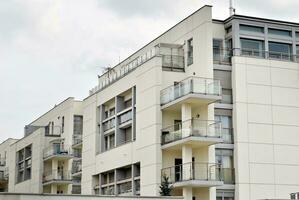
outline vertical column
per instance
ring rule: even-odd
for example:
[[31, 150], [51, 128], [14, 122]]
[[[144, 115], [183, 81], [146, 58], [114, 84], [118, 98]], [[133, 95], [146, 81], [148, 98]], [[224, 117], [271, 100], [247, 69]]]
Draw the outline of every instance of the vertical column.
[[117, 169], [115, 169], [114, 172], [114, 195], [118, 195], [118, 191], [117, 184], [118, 176]]
[[98, 129], [99, 131], [96, 138], [96, 153], [101, 152], [105, 151], [104, 150], [105, 143], [104, 145], [104, 143], [103, 124], [102, 122], [104, 118], [103, 115], [104, 117], [104, 106], [102, 105], [101, 104], [98, 108], [99, 113], [98, 116], [99, 121], [96, 123], [100, 123], [96, 125], [98, 126], [99, 125]]
[[185, 187], [184, 186], [183, 191], [184, 200], [192, 200], [193, 195], [192, 190], [192, 188], [190, 187]]
[[239, 35], [239, 23], [237, 21], [233, 21], [232, 26], [232, 36], [233, 48], [232, 46], [233, 50], [233, 54], [235, 55], [239, 55], [241, 52], [240, 36]]
[[191, 105], [186, 103], [185, 103], [183, 104], [182, 105], [181, 110], [182, 128], [181, 126], [182, 130], [182, 137], [186, 137], [190, 136], [191, 132], [191, 127], [192, 123], [191, 122], [192, 118], [192, 114]]

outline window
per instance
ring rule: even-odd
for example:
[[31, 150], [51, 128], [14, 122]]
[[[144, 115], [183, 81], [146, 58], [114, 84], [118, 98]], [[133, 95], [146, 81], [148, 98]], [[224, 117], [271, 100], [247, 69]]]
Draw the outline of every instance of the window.
[[262, 27], [247, 25], [245, 25], [241, 24], [240, 26], [240, 30], [242, 31], [249, 32], [260, 33], [264, 33], [264, 28]]
[[109, 112], [110, 112], [110, 115], [108, 116], [112, 116], [115, 115], [115, 108], [111, 108]]
[[112, 148], [114, 148], [115, 144], [115, 135], [113, 134], [109, 134], [111, 135], [106, 135], [104, 138], [104, 151], [108, 150]]
[[64, 124], [65, 126], [64, 122], [65, 124], [64, 115], [62, 118], [62, 128], [61, 126], [62, 130], [62, 133], [64, 133]]
[[296, 48], [296, 53], [298, 59], [299, 53], [299, 45], [297, 45]]
[[286, 60], [291, 60], [292, 50], [292, 45], [290, 44], [281, 43], [273, 42], [269, 42], [269, 56], [270, 58]]
[[217, 198], [215, 199], [220, 200], [234, 200], [234, 190], [218, 190], [217, 188], [216, 192], [217, 190], [216, 194]]
[[264, 41], [258, 40], [246, 39], [242, 38], [240, 39], [241, 43], [241, 55], [248, 56], [261, 57], [265, 57], [264, 48]]
[[132, 105], [132, 99], [128, 99], [130, 100], [126, 100], [124, 103], [124, 105], [125, 109], [131, 107]]
[[296, 32], [296, 37], [298, 41], [299, 39], [299, 32]]
[[276, 29], [269, 28], [268, 31], [268, 32], [270, 35], [281, 36], [286, 37], [290, 37], [292, 36], [292, 32], [288, 30], [284, 30]]
[[215, 115], [215, 121], [221, 122], [221, 129], [222, 127], [221, 133], [225, 144], [226, 143], [233, 143], [233, 137], [232, 122], [232, 118], [231, 116], [223, 115]]
[[31, 179], [31, 173], [32, 149], [32, 145], [29, 145], [24, 148], [18, 151], [16, 155], [16, 163], [18, 167], [17, 168], [17, 183], [25, 181]]
[[83, 133], [83, 116], [75, 115], [73, 121], [74, 119], [74, 123], [73, 127], [74, 125], [73, 129], [74, 135], [82, 135]]
[[215, 154], [216, 152], [216, 163], [221, 165], [222, 169], [222, 177], [223, 179], [225, 184], [233, 184], [234, 182], [234, 175], [233, 158], [233, 150], [229, 149], [216, 149]]
[[193, 64], [193, 37], [191, 40], [190, 38], [187, 42], [187, 64], [188, 66], [192, 64]]

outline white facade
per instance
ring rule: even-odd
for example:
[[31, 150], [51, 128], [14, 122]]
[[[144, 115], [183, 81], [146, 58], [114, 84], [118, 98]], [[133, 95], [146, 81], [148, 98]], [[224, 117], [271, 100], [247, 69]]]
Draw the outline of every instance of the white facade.
[[[296, 156], [299, 152], [299, 123], [297, 115], [299, 106], [299, 55], [299, 24], [235, 15], [223, 21], [212, 19], [212, 7], [205, 6], [200, 9], [151, 42], [124, 61], [99, 77], [99, 83], [81, 103], [71, 98], [63, 102], [29, 125], [29, 135], [10, 145], [9, 178], [8, 192], [53, 193], [95, 195], [126, 195], [159, 196], [161, 180], [165, 175], [174, 187], [171, 195], [182, 196], [186, 199], [251, 199], [288, 198], [290, 193], [299, 191], [298, 164]], [[31, 173], [29, 179], [19, 182], [16, 161], [27, 166], [26, 153], [31, 152], [29, 157]], [[77, 120], [82, 120], [83, 128], [79, 133], [74, 128]], [[24, 159], [19, 159], [19, 152], [24, 149], [25, 155]], [[31, 126], [39, 128], [32, 131]], [[1, 152], [4, 146], [0, 145]]]

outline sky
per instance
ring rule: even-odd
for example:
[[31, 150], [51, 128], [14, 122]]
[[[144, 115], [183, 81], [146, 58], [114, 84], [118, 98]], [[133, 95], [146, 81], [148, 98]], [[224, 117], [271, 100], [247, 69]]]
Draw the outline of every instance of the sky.
[[[226, 19], [229, 15], [229, 0], [98, 0], [0, 0], [0, 143], [9, 137], [18, 138], [23, 137], [23, 127], [71, 95], [80, 101], [88, 96], [88, 91], [97, 84], [97, 75], [102, 73], [104, 67], [112, 67], [190, 14], [206, 4], [213, 5], [213, 19]], [[235, 0], [234, 5], [237, 14], [299, 22], [299, 0]]]

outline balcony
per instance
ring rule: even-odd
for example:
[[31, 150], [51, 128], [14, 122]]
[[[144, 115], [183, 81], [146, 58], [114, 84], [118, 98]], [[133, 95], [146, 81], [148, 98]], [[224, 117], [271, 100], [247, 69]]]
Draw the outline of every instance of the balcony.
[[185, 71], [184, 64], [184, 56], [174, 55], [162, 55], [162, 67], [164, 71], [170, 71], [183, 72]]
[[43, 175], [43, 185], [56, 184], [71, 184], [72, 182], [72, 178], [71, 173], [70, 171], [56, 170], [50, 170], [52, 171], [45, 172]]
[[235, 182], [235, 172], [233, 168], [222, 168], [222, 176], [224, 184], [234, 184]]
[[119, 116], [119, 128], [126, 128], [130, 126], [131, 126], [132, 122], [132, 110], [128, 110], [130, 111], [124, 113]]
[[73, 161], [72, 166], [72, 176], [80, 176], [82, 172], [82, 160], [75, 160], [77, 161]]
[[221, 122], [207, 120], [191, 119], [162, 129], [162, 137], [161, 139], [162, 149], [174, 149], [172, 150], [180, 149], [184, 144], [188, 144], [195, 147], [206, 146], [218, 143], [223, 142], [221, 131]]
[[220, 81], [206, 78], [194, 77], [190, 77], [169, 87], [161, 91], [161, 98], [160, 96], [161, 104], [161, 109], [173, 109], [178, 108], [179, 105], [183, 103], [187, 103], [199, 105], [209, 104], [221, 100], [221, 90]]
[[43, 155], [44, 161], [51, 160], [51, 159], [64, 160], [68, 160], [72, 158], [73, 156], [71, 152], [71, 148], [69, 148], [61, 144], [53, 144], [45, 149], [44, 150]]
[[113, 118], [109, 120], [104, 122], [103, 125], [103, 130], [105, 134], [109, 133], [114, 131], [115, 125], [115, 118]]
[[290, 53], [277, 52], [273, 51], [268, 51], [257, 49], [252, 49], [243, 48], [239, 49], [234, 49], [234, 55], [239, 56], [247, 57], [260, 58], [274, 60], [284, 61], [297, 62], [299, 63], [299, 55], [295, 55]]
[[223, 185], [222, 170], [221, 165], [212, 163], [202, 163], [190, 162], [192, 163], [188, 163], [167, 168], [162, 169], [161, 174], [169, 178], [170, 183], [172, 183], [174, 187], [210, 187], [219, 186]]
[[230, 49], [226, 49], [215, 47], [213, 47], [213, 60], [214, 64], [225, 65], [231, 65], [232, 50]]
[[82, 135], [80, 134], [75, 134], [77, 135], [73, 135], [73, 141], [72, 148], [81, 148], [82, 146]]

